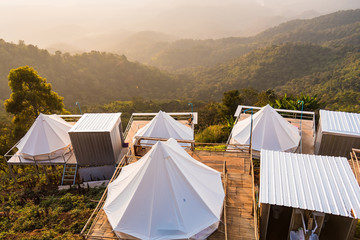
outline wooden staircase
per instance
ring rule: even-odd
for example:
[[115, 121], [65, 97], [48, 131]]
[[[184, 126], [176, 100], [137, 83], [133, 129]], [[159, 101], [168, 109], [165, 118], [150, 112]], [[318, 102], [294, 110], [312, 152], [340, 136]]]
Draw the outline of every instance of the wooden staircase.
[[66, 164], [65, 162], [64, 166], [62, 178], [61, 185], [75, 185], [77, 173], [77, 168], [78, 168], [77, 164]]

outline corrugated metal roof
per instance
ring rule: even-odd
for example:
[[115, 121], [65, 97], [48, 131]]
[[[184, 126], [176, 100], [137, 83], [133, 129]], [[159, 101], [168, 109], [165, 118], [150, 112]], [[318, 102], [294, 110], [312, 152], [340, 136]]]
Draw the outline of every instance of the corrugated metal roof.
[[112, 130], [112, 129], [119, 119], [121, 115], [121, 113], [88, 113], [83, 115], [75, 125], [71, 128], [69, 132], [108, 132]]
[[320, 120], [323, 132], [335, 133], [336, 134], [341, 135], [360, 136], [360, 114], [355, 113], [341, 112], [334, 111], [320, 110]]
[[261, 151], [260, 180], [260, 202], [268, 204], [277, 205], [310, 210], [348, 217], [360, 218], [360, 188], [357, 182], [346, 158], [340, 157], [300, 154], [263, 150]]

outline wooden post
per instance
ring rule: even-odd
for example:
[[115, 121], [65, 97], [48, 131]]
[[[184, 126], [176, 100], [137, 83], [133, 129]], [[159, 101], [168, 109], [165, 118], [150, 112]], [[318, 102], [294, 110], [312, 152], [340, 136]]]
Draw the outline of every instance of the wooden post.
[[350, 152], [350, 157], [353, 168], [353, 172], [355, 173], [356, 180], [357, 180], [359, 184], [359, 181], [357, 173], [357, 169], [355, 165], [354, 160], [355, 157], [353, 156], [354, 154], [354, 152]]
[[270, 211], [270, 207], [272, 207], [268, 204], [261, 204], [260, 207], [260, 238], [261, 240], [265, 240], [266, 238], [269, 219]]
[[353, 239], [356, 231], [357, 221], [358, 221], [357, 219], [353, 219], [350, 227], [349, 230], [346, 240], [348, 240]]

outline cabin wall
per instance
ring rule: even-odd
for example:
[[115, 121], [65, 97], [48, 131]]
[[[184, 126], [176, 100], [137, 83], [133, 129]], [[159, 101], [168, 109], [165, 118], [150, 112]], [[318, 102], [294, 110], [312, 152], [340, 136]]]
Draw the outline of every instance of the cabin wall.
[[319, 155], [336, 156], [340, 156], [345, 157], [349, 159], [352, 148], [360, 148], [360, 137], [352, 137], [336, 135], [329, 133], [321, 133], [321, 141], [320, 145], [314, 148], [319, 150], [315, 153]]
[[111, 137], [110, 132], [69, 132], [70, 137], [77, 162], [79, 166], [90, 166], [111, 165], [115, 165], [115, 160], [116, 162], [118, 156], [115, 157], [115, 152], [112, 141]]
[[116, 162], [121, 153], [123, 144], [122, 134], [121, 123], [120, 118], [119, 120], [110, 132], [110, 136], [112, 145], [113, 152], [115, 160]]
[[82, 182], [95, 181], [107, 180], [111, 179], [112, 175], [113, 175], [115, 170], [115, 166], [113, 165], [108, 165], [106, 166], [90, 167], [80, 168], [78, 169], [79, 175], [80, 178]]
[[322, 133], [321, 120], [319, 123], [317, 132], [315, 140], [314, 149], [315, 147], [314, 152], [315, 154], [319, 155], [319, 151], [321, 143], [322, 137]]

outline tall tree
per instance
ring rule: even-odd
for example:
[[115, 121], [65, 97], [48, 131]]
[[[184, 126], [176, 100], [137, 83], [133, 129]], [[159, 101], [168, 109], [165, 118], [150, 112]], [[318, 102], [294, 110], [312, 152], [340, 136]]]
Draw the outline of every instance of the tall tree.
[[8, 76], [8, 84], [12, 92], [9, 99], [6, 100], [4, 104], [6, 111], [14, 115], [13, 119], [14, 127], [14, 134], [15, 138], [21, 137], [40, 113], [50, 114], [53, 113], [61, 113], [65, 112], [63, 101], [63, 97], [60, 97], [57, 93], [52, 91], [51, 84], [47, 83], [46, 79], [41, 77], [34, 69], [28, 66], [24, 66], [11, 70]]

